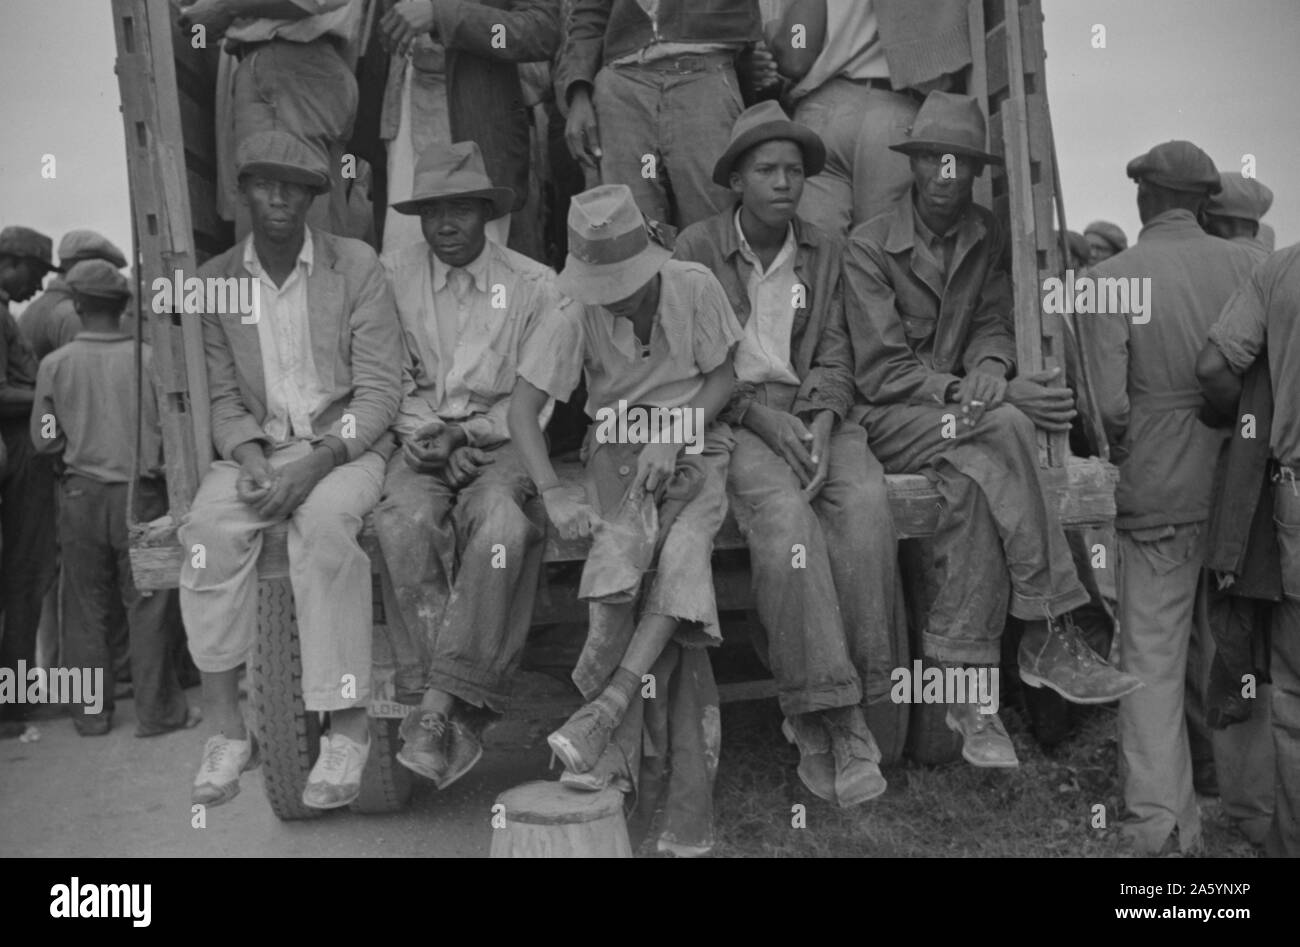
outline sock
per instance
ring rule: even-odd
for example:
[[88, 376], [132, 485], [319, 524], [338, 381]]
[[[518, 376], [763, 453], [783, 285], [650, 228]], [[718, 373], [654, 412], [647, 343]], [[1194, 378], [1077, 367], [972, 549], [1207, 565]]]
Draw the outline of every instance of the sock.
[[597, 704], [613, 719], [617, 722], [621, 720], [640, 684], [640, 678], [631, 671], [621, 666], [615, 672], [610, 682], [593, 703]]

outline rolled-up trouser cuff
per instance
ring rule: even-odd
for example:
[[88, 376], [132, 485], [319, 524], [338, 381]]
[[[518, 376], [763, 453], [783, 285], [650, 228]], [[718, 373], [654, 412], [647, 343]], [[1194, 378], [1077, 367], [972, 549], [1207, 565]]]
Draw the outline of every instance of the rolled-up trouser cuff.
[[1080, 582], [1076, 582], [1073, 588], [1049, 597], [1030, 597], [1021, 595], [1012, 590], [1009, 611], [1014, 617], [1027, 621], [1043, 621], [1049, 616], [1056, 618], [1088, 603], [1092, 600]]
[[430, 670], [426, 678], [427, 686], [450, 694], [475, 707], [485, 707], [496, 713], [505, 713], [510, 699], [504, 688], [505, 682], [501, 675], [485, 671], [463, 663], [445, 661]]
[[862, 690], [857, 684], [853, 683], [828, 688], [806, 689], [778, 693], [778, 699], [781, 710], [786, 716], [790, 716], [858, 705], [862, 702]]
[[927, 631], [922, 634], [923, 649], [926, 656], [936, 661], [948, 663], [990, 666], [999, 665], [1001, 658], [1001, 637], [988, 641], [977, 641], [950, 638]]
[[199, 671], [205, 673], [220, 673], [233, 670], [243, 664], [247, 663], [251, 655], [251, 641], [249, 647], [236, 653], [224, 654], [212, 654], [196, 651], [193, 646], [194, 642], [191, 640], [190, 656]]
[[308, 711], [325, 712], [369, 707], [371, 696], [369, 674], [367, 673], [364, 680], [356, 681], [356, 697], [343, 697], [341, 688], [334, 688], [304, 692], [304, 705]]

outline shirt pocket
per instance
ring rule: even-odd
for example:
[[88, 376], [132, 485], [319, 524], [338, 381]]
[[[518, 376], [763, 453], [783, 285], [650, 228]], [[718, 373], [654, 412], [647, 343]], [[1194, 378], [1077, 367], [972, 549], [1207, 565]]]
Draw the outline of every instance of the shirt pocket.
[[[1185, 526], [1159, 528], [1163, 534], [1159, 538], [1145, 539], [1134, 536], [1138, 548], [1152, 570], [1158, 576], [1165, 576], [1184, 566], [1195, 557], [1199, 557], [1202, 552], [1202, 528], [1200, 524], [1190, 524]], [[1147, 531], [1136, 531], [1139, 536]]]
[[514, 379], [514, 366], [511, 360], [490, 348], [486, 348], [481, 354], [474, 364], [464, 375], [465, 386], [476, 395], [493, 400], [503, 394], [507, 394], [513, 389]]

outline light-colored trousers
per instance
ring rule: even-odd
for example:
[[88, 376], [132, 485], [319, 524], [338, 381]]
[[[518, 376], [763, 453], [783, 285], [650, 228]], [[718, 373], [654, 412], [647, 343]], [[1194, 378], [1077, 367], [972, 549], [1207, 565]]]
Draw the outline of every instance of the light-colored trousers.
[[[368, 451], [356, 460], [331, 470], [289, 517], [288, 554], [301, 651], [304, 701], [308, 711], [332, 711], [367, 705], [369, 700], [373, 614], [370, 560], [357, 541], [364, 515], [380, 500], [386, 463], [380, 454]], [[248, 659], [258, 629], [258, 561], [264, 529], [278, 521], [263, 518], [235, 494], [239, 465], [229, 461], [216, 461], [202, 480], [191, 508], [177, 531], [186, 553], [180, 580], [180, 604], [194, 662], [202, 672], [230, 671]], [[310, 444], [300, 441], [283, 445], [268, 457], [275, 469], [311, 454]], [[205, 567], [195, 568], [195, 544], [204, 546]]]
[[1120, 571], [1119, 586], [1121, 669], [1139, 678], [1145, 685], [1119, 702], [1119, 738], [1125, 802], [1130, 818], [1123, 830], [1145, 854], [1159, 851], [1172, 831], [1178, 828], [1180, 849], [1186, 853], [1199, 845], [1201, 822], [1192, 782], [1192, 766], [1184, 704], [1187, 661], [1193, 621], [1206, 622], [1196, 593], [1203, 559], [1204, 527], [1203, 522], [1137, 530], [1118, 530]]

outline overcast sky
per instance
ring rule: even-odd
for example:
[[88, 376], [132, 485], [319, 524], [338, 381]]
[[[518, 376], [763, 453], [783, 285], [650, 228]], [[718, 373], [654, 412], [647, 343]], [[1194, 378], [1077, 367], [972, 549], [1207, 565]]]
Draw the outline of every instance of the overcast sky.
[[[1300, 238], [1300, 0], [1044, 0], [1049, 96], [1063, 178], [1067, 221], [1077, 231], [1099, 216], [1119, 223], [1133, 240], [1138, 228], [1134, 187], [1123, 174], [1127, 161], [1156, 143], [1173, 138], [1188, 138], [1207, 150], [1221, 170], [1239, 170], [1242, 154], [1255, 155], [1258, 178], [1273, 189], [1277, 198], [1268, 218], [1282, 247]], [[109, 0], [2, 0], [6, 23], [0, 42], [0, 225], [20, 223], [44, 231], [57, 241], [66, 230], [84, 226], [101, 231], [130, 254], [130, 223], [123, 133], [114, 65], [115, 47]], [[56, 178], [41, 178], [42, 159], [54, 155]], [[1106, 49], [1092, 46], [1096, 23], [1106, 28]]]

